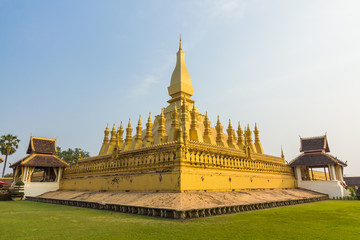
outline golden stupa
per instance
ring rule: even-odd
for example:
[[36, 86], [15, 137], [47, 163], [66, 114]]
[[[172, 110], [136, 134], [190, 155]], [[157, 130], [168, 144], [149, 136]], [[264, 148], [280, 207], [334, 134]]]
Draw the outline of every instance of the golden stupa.
[[156, 115], [153, 122], [150, 113], [144, 130], [142, 126], [141, 118], [139, 117], [134, 136], [130, 118], [126, 129], [125, 140], [123, 136], [124, 130], [122, 124], [116, 129], [114, 124], [111, 131], [106, 127], [104, 139], [98, 156], [78, 160], [77, 164], [65, 170], [60, 186], [61, 190], [117, 191], [132, 192], [182, 192], [235, 191], [249, 189], [274, 189], [295, 188], [297, 184], [292, 168], [286, 165], [283, 157], [277, 157], [264, 154], [260, 140], [257, 125], [253, 132], [248, 125], [242, 129], [239, 122], [235, 131], [230, 120], [225, 134], [218, 116], [216, 126], [212, 128], [207, 113], [201, 113], [195, 106], [195, 102], [191, 99], [194, 90], [189, 73], [185, 65], [184, 54], [180, 40], [176, 65], [172, 75], [168, 92], [171, 98], [168, 102], [167, 107], [161, 109], [160, 115]]

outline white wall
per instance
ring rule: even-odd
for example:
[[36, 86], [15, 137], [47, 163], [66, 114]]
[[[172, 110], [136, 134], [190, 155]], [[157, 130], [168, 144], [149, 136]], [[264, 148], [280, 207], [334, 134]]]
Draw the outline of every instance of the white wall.
[[347, 190], [341, 185], [339, 181], [298, 181], [298, 187], [326, 194], [328, 194], [330, 198], [337, 197], [341, 197], [348, 196], [349, 194]]
[[50, 191], [55, 191], [59, 189], [59, 183], [57, 182], [27, 182], [29, 183], [25, 183], [24, 190], [25, 196], [37, 196]]

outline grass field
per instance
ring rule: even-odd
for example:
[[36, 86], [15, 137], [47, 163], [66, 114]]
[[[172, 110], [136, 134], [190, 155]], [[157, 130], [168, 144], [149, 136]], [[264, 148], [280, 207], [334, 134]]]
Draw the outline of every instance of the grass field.
[[0, 239], [107, 239], [360, 239], [360, 201], [336, 201], [332, 200], [299, 205], [219, 216], [182, 221], [149, 217], [89, 209], [24, 201], [16, 201], [0, 202]]

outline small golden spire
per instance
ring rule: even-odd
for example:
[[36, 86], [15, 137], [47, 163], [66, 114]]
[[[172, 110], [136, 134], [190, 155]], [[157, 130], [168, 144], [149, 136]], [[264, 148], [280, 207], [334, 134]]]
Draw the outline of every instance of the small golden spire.
[[82, 157], [81, 154], [81, 149], [79, 149], [78, 161], [79, 159], [80, 161]]
[[211, 132], [210, 126], [211, 122], [210, 122], [208, 117], [207, 110], [206, 112], [203, 124], [204, 124], [204, 134], [203, 138], [205, 143], [214, 144], [216, 143], [215, 140], [212, 135]]
[[123, 143], [123, 137], [124, 129], [123, 131], [122, 120], [119, 129], [118, 127], [117, 136], [117, 140], [118, 148], [120, 149], [122, 147]]
[[229, 123], [228, 128], [231, 129], [232, 129], [232, 127], [231, 120], [229, 118]]
[[126, 135], [125, 142], [125, 146], [124, 150], [128, 150], [129, 146], [131, 146], [132, 140], [132, 133], [131, 122], [131, 118], [129, 118], [128, 128], [126, 128]]
[[110, 124], [107, 124], [106, 128], [104, 132], [104, 138], [103, 142], [106, 143], [110, 142], [109, 141], [109, 126], [108, 125]]
[[241, 130], [240, 122], [238, 122], [238, 128], [237, 133], [238, 137], [237, 144], [239, 148], [240, 149], [244, 149], [245, 144], [244, 143], [243, 133], [244, 133], [242, 129]]
[[155, 135], [155, 139], [154, 143], [156, 144], [159, 144], [167, 142], [168, 138], [168, 136], [166, 132], [165, 124], [166, 120], [164, 113], [164, 108], [162, 108], [160, 118], [158, 120], [159, 127], [158, 128], [156, 137]]
[[142, 132], [141, 119], [141, 115], [139, 115], [139, 119], [138, 124], [136, 128], [136, 133], [134, 141], [132, 147], [132, 149], [135, 149], [141, 147], [142, 143]]
[[281, 148], [281, 158], [284, 159], [284, 155], [282, 145]]
[[181, 33], [180, 35], [180, 41], [179, 46], [179, 50], [182, 50], [182, 44], [181, 37]]
[[154, 141], [152, 133], [152, 128], [153, 126], [151, 118], [151, 112], [149, 112], [148, 122], [146, 124], [146, 132], [145, 137], [143, 141], [143, 146], [145, 147], [150, 146], [152, 145]]
[[216, 141], [217, 145], [223, 146], [227, 146], [227, 145], [224, 140], [223, 137], [223, 132], [222, 134], [223, 127], [220, 122], [219, 115], [218, 116], [217, 123], [215, 127], [217, 133], [216, 136]]
[[111, 143], [115, 143], [116, 141], [116, 131], [115, 124], [113, 124], [113, 128], [112, 128], [110, 141]]

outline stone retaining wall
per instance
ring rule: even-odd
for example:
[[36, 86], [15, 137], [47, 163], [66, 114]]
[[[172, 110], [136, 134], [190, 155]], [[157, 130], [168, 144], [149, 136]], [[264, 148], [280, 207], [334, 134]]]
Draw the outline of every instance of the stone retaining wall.
[[216, 207], [212, 208], [182, 210], [158, 208], [148, 207], [144, 207], [125, 205], [104, 203], [83, 201], [73, 200], [55, 199], [36, 197], [26, 197], [26, 200], [47, 203], [81, 207], [88, 208], [135, 214], [166, 218], [181, 219], [183, 220], [193, 218], [204, 217], [248, 211], [277, 207], [299, 204], [320, 201], [329, 199], [328, 196], [319, 196], [321, 197], [316, 197], [301, 199], [282, 201], [277, 201], [257, 203], [229, 206]]

